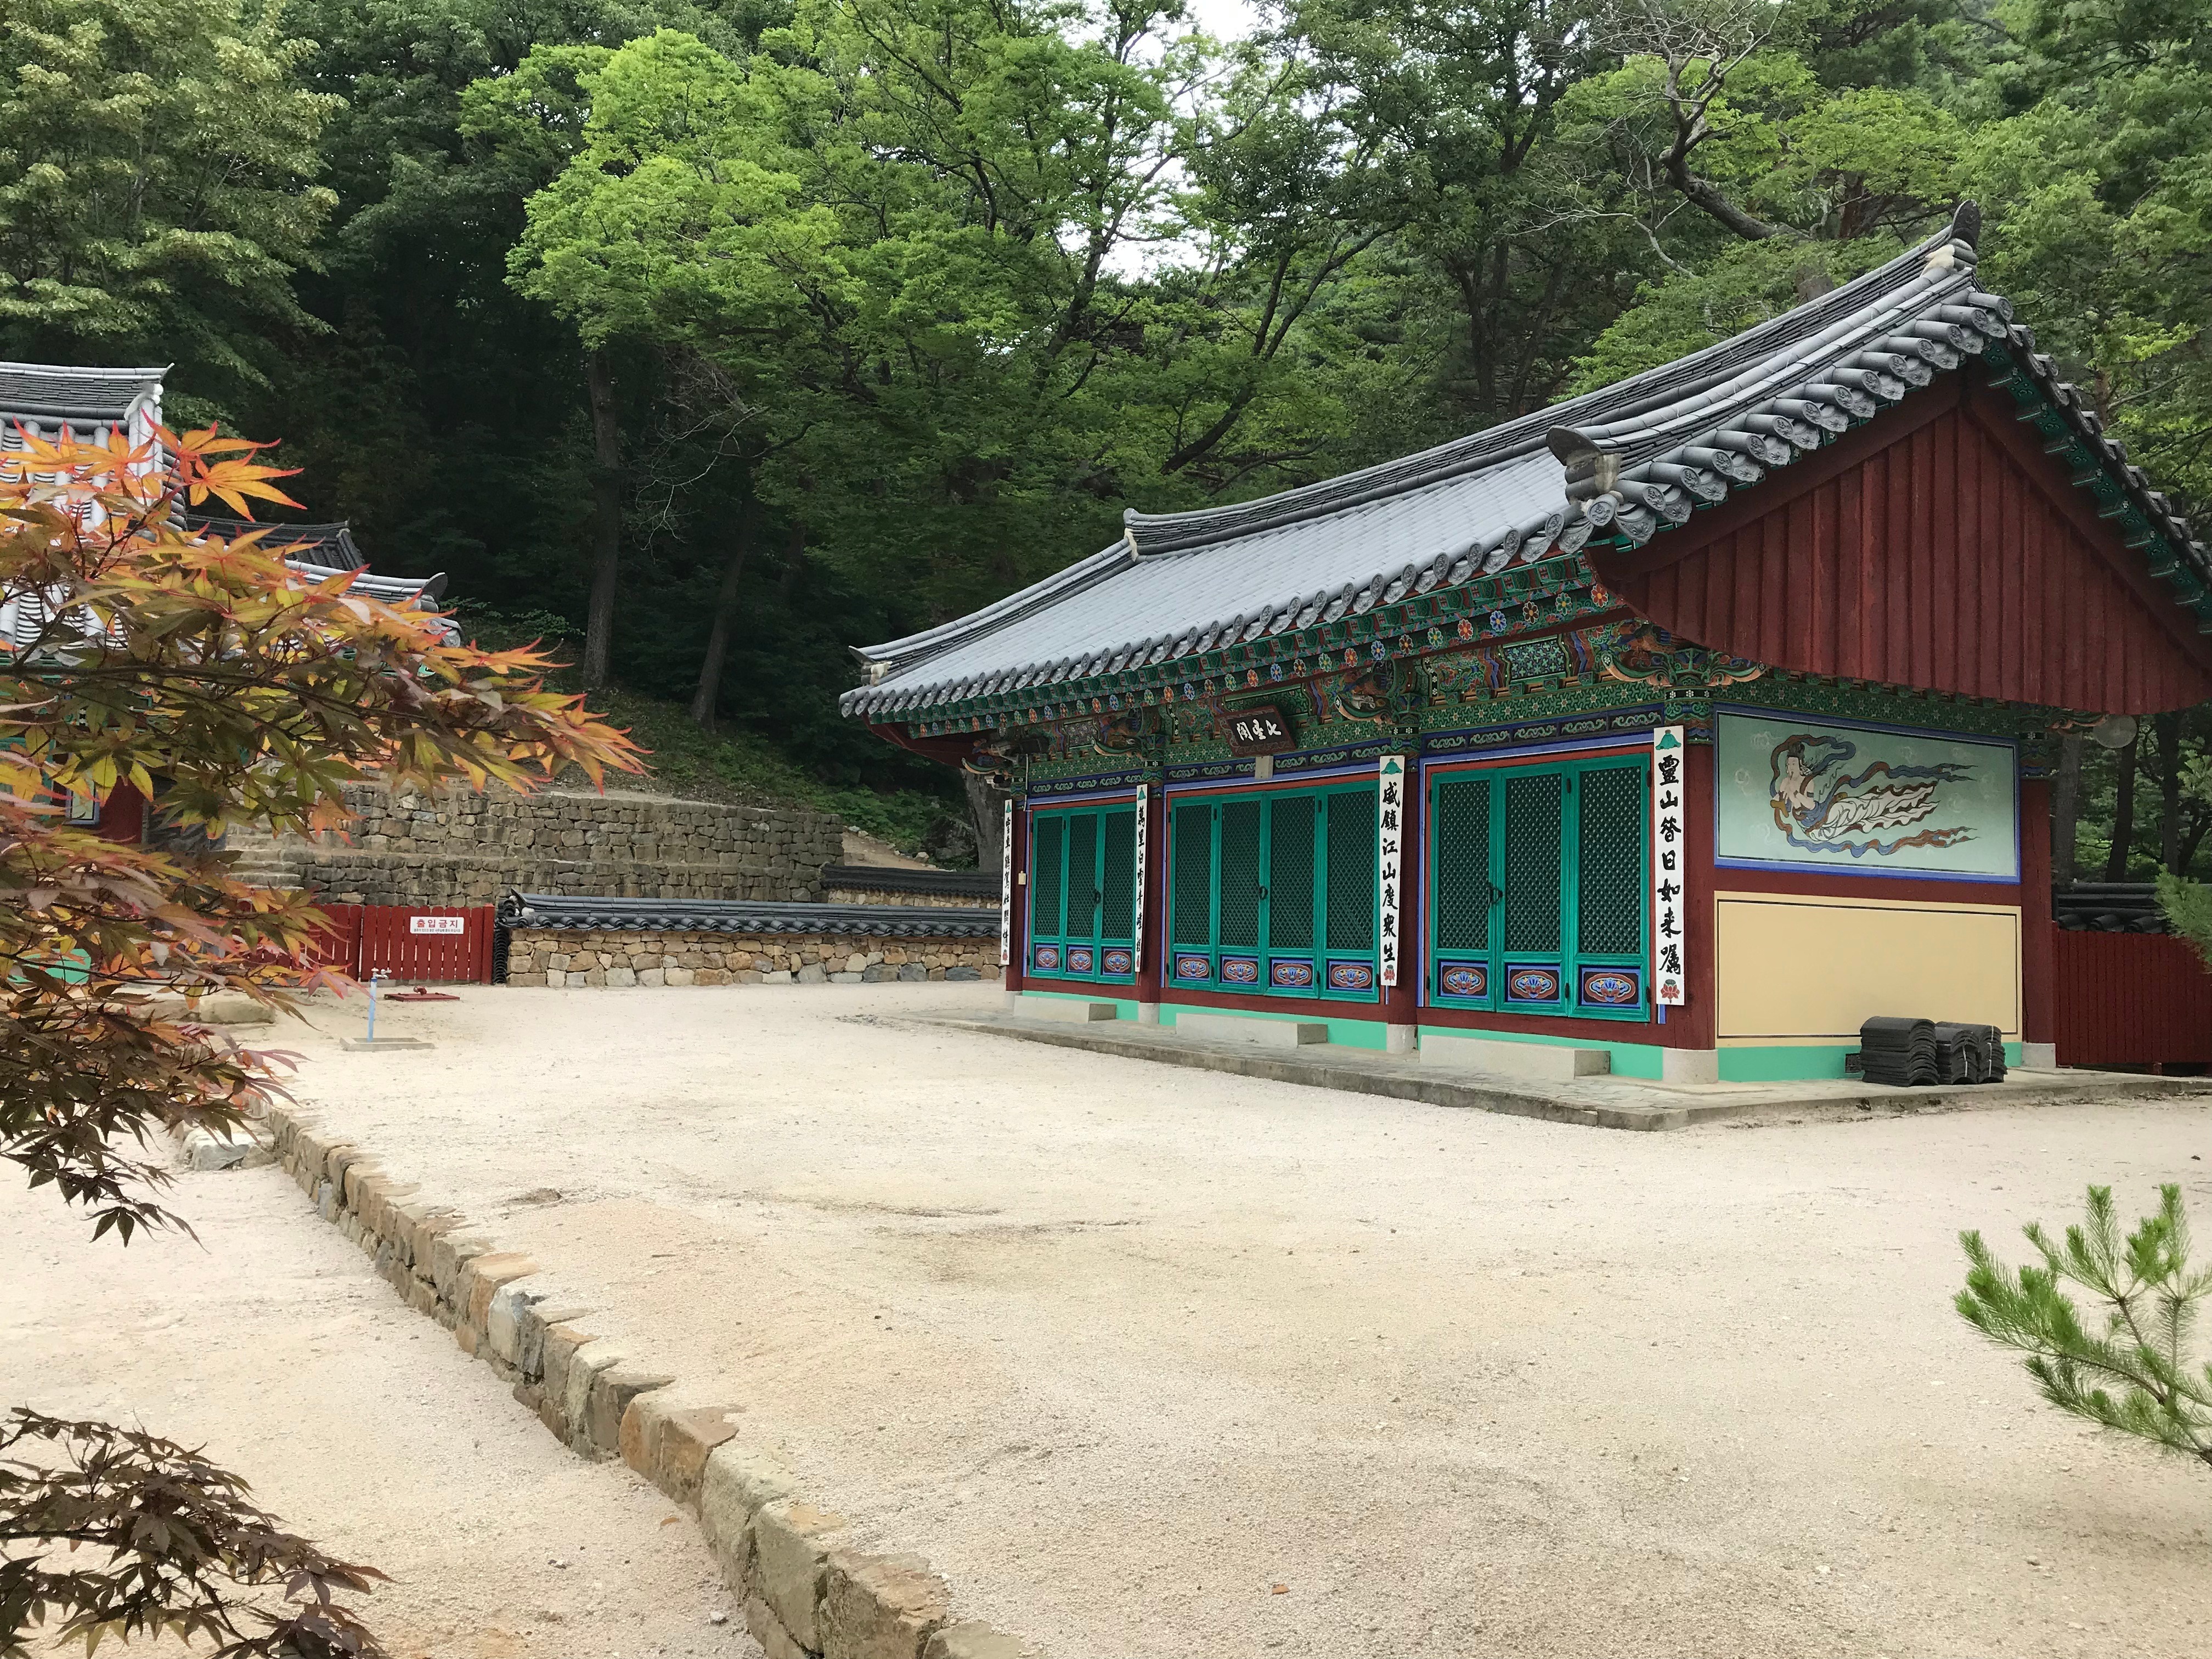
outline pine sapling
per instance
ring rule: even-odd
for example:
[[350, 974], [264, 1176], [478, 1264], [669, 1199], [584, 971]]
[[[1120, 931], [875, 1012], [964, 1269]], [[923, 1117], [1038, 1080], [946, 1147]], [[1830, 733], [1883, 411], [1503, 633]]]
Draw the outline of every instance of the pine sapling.
[[[1960, 1236], [1971, 1265], [1966, 1288], [1954, 1299], [1959, 1314], [1994, 1342], [2027, 1352], [2026, 1369], [2051, 1403], [2106, 1427], [2144, 1438], [2212, 1467], [2212, 1361], [2195, 1356], [2192, 1340], [2199, 1304], [2212, 1294], [2212, 1266], [2191, 1268], [2186, 1222], [2179, 1185], [2162, 1185], [2160, 1208], [2122, 1238], [2109, 1187], [2090, 1187], [2086, 1224], [2069, 1225], [2062, 1245], [2032, 1222], [2023, 1231], [2044, 1261], [2013, 1272], [1996, 1261], [1977, 1231]], [[2103, 1316], [2101, 1334], [2092, 1334], [2061, 1282], [2069, 1282], [2090, 1292]]]

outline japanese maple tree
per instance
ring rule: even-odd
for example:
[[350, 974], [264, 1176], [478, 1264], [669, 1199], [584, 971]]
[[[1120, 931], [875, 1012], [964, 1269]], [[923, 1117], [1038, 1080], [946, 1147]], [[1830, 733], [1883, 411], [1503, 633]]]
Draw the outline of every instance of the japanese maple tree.
[[[343, 985], [312, 948], [321, 918], [306, 895], [262, 890], [232, 878], [216, 846], [227, 824], [327, 829], [343, 817], [343, 786], [374, 777], [397, 787], [533, 783], [574, 764], [593, 777], [639, 766], [629, 739], [542, 683], [543, 655], [454, 644], [433, 613], [384, 604], [357, 590], [351, 573], [312, 581], [284, 563], [281, 527], [227, 537], [193, 528], [184, 514], [214, 500], [245, 519], [257, 501], [289, 504], [262, 446], [206, 429], [131, 446], [118, 434], [95, 444], [21, 433], [0, 468], [0, 1155], [126, 1244], [140, 1229], [191, 1230], [164, 1202], [170, 1176], [146, 1146], [154, 1128], [236, 1131], [278, 1091], [282, 1060], [173, 1013], [157, 992], [234, 992], [283, 1010], [299, 988]], [[45, 1640], [165, 1633], [214, 1640], [219, 1656], [379, 1654], [381, 1648], [333, 1592], [365, 1590], [378, 1573], [327, 1555], [247, 1502], [242, 1480], [153, 1434], [18, 1411], [0, 1422], [0, 1659]], [[125, 845], [68, 823], [71, 798], [102, 798], [124, 783], [154, 804], [166, 845]]]

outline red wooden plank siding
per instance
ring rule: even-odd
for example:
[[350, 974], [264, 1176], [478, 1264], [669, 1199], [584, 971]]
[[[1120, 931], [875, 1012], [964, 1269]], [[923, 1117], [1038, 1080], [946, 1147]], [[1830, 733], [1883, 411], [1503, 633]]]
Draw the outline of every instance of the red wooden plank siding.
[[2130, 551], [1990, 393], [1968, 393], [1954, 376], [1948, 392], [1933, 388], [1637, 552], [1601, 551], [1599, 570], [1631, 605], [1679, 636], [1786, 670], [1965, 695], [2104, 712], [2154, 713], [2212, 700], [2212, 648]]
[[[453, 908], [410, 908], [376, 906], [363, 908], [358, 973], [364, 977], [379, 971], [404, 982], [490, 982], [494, 907]], [[409, 925], [416, 916], [460, 916], [466, 920], [461, 934], [416, 934]]]
[[318, 931], [310, 945], [319, 965], [334, 968], [350, 975], [357, 973], [364, 907], [356, 904], [319, 903], [315, 907], [329, 919], [329, 927]]
[[2212, 979], [2191, 946], [2172, 936], [2054, 930], [2057, 1049], [2062, 1066], [2212, 1064]]

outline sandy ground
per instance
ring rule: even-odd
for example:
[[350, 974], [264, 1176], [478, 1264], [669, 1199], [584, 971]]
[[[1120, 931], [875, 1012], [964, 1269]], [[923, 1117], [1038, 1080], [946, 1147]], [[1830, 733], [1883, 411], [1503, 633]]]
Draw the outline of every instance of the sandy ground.
[[88, 1243], [89, 1229], [44, 1190], [28, 1192], [11, 1168], [0, 1185], [0, 1402], [31, 1404], [54, 1413], [136, 1423], [208, 1453], [249, 1480], [260, 1504], [342, 1557], [380, 1566], [397, 1581], [368, 1597], [362, 1611], [400, 1659], [591, 1659], [695, 1655], [759, 1659], [737, 1620], [714, 1625], [711, 1613], [732, 1609], [696, 1525], [623, 1467], [586, 1464], [562, 1448], [434, 1323], [405, 1310], [360, 1255], [308, 1211], [298, 1188], [273, 1170], [181, 1174], [171, 1206], [191, 1218], [206, 1249], [172, 1236]]
[[[747, 1431], [880, 1546], [921, 1551], [950, 1577], [963, 1609], [1036, 1639], [1057, 1659], [1267, 1656], [2199, 1655], [2212, 1650], [2212, 1484], [2202, 1468], [2090, 1431], [2039, 1402], [2014, 1362], [1984, 1346], [1948, 1307], [1963, 1274], [1956, 1231], [1979, 1225], [2017, 1255], [2019, 1222], [2075, 1214], [2087, 1182], [2112, 1182], [2138, 1213], [2160, 1180], [2183, 1179], [2199, 1217], [2212, 1218], [2212, 1115], [2201, 1102], [2021, 1109], [1639, 1136], [1180, 1070], [902, 1024], [908, 1013], [991, 1006], [994, 988], [884, 987], [665, 991], [468, 989], [457, 1002], [386, 1012], [386, 1031], [432, 1038], [433, 1050], [339, 1053], [357, 1015], [295, 1041], [325, 1119], [623, 1316], [641, 1350], [750, 1414]], [[349, 1273], [346, 1307], [365, 1333], [401, 1318]], [[378, 1351], [333, 1329], [325, 1363]]]

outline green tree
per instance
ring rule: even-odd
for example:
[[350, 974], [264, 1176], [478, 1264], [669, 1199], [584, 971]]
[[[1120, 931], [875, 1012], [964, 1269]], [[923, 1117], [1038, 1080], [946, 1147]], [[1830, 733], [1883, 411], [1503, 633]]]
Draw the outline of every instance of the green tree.
[[318, 183], [318, 140], [337, 100], [300, 84], [309, 43], [289, 34], [282, 5], [251, 0], [14, 0], [0, 15], [0, 349], [12, 358], [70, 362], [175, 362], [181, 368], [173, 410], [191, 419], [229, 410], [280, 371], [282, 343], [313, 326], [290, 288], [293, 270], [308, 262], [335, 198]]
[[1976, 131], [1965, 168], [1990, 217], [1984, 272], [2034, 319], [2040, 338], [2092, 396], [2100, 414], [2166, 489], [2212, 499], [2212, 6], [2197, 0], [2090, 6], [2031, 0], [2008, 13], [2021, 53], [1996, 79], [2009, 113]]
[[[1993, 1342], [2028, 1354], [2024, 1366], [2046, 1399], [2065, 1411], [2212, 1465], [2212, 1361], [2197, 1356], [2193, 1340], [2201, 1304], [2212, 1294], [2212, 1267], [2191, 1267], [2186, 1220], [2178, 1185], [2161, 1186], [2160, 1208], [2123, 1237], [2109, 1187], [2089, 1188], [2086, 1223], [2068, 1226], [2062, 1243], [2032, 1222], [2023, 1231], [2044, 1263], [2012, 1271], [1998, 1261], [1976, 1231], [1960, 1235], [1970, 1267], [1966, 1287], [1954, 1300], [1959, 1315]], [[2090, 1292], [2103, 1312], [2102, 1331], [2092, 1331], [2061, 1286], [2069, 1282]]]

